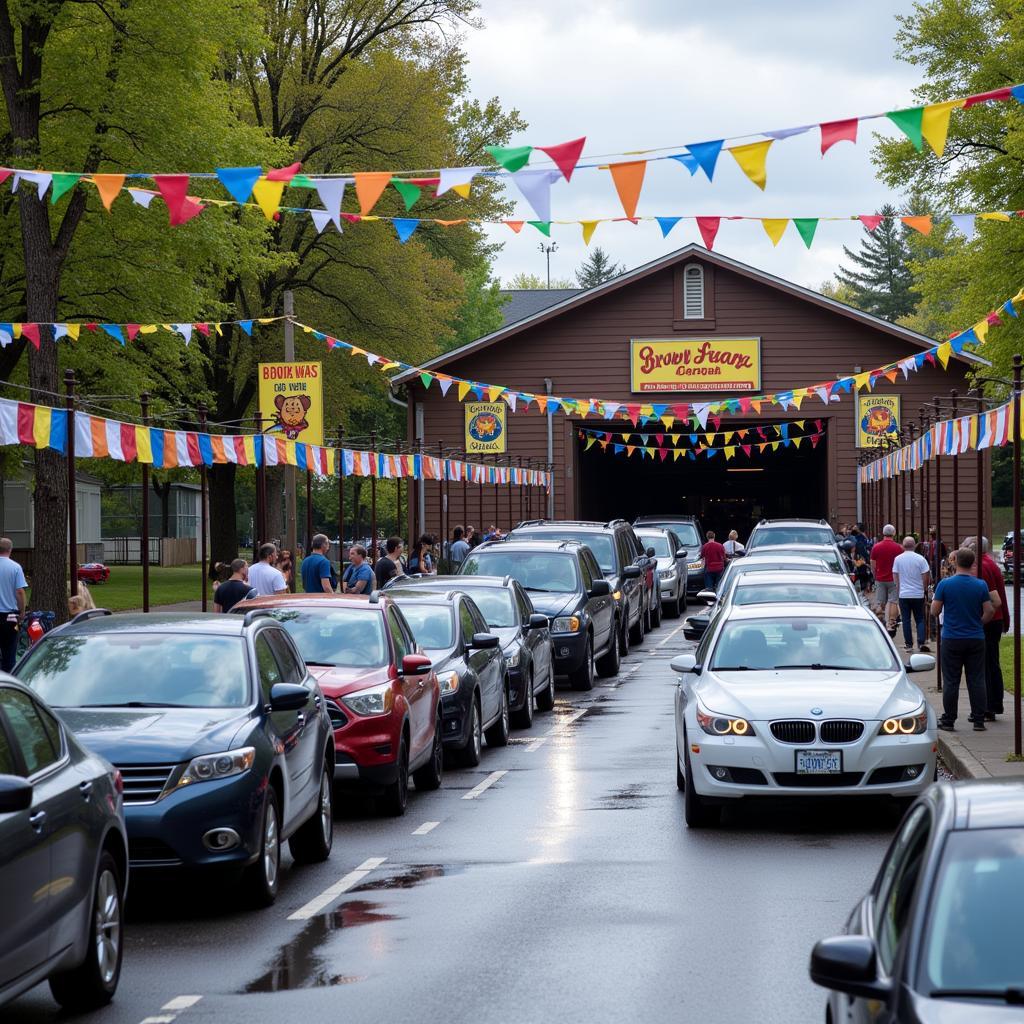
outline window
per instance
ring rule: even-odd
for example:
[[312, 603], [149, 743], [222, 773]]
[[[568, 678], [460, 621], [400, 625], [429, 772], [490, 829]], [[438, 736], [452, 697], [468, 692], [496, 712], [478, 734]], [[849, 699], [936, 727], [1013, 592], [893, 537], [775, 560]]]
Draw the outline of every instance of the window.
[[22, 692], [11, 690], [0, 690], [0, 705], [5, 713], [12, 731], [22, 750], [27, 770], [27, 775], [31, 776], [45, 769], [56, 762], [60, 755], [59, 749], [55, 749], [48, 732], [38, 714], [34, 702]]
[[14, 753], [3, 725], [2, 721], [0, 721], [0, 774], [12, 775], [17, 773], [16, 763]]
[[255, 640], [254, 645], [261, 687], [264, 697], [268, 702], [271, 688], [282, 680], [280, 669], [267, 640], [265, 633], [260, 633]]
[[467, 645], [471, 644], [475, 628], [474, 619], [468, 604], [464, 601], [460, 603], [459, 612], [460, 621], [464, 643]]
[[396, 615], [393, 611], [389, 611], [387, 617], [389, 630], [391, 635], [395, 653], [395, 658], [396, 664], [400, 667], [405, 656], [411, 652], [406, 643], [405, 637]]
[[530, 617], [533, 613], [531, 602], [524, 592], [516, 586], [514, 592], [519, 614], [523, 625], [528, 625]]
[[306, 664], [331, 665], [346, 667], [382, 667], [388, 664], [389, 657], [382, 619], [378, 611], [366, 608], [317, 608], [315, 612], [297, 608], [281, 608], [274, 611], [273, 615], [290, 635]]
[[280, 667], [284, 682], [289, 684], [302, 685], [305, 679], [305, 673], [296, 658], [283, 630], [277, 629], [268, 629], [264, 633]]
[[591, 559], [588, 559], [585, 552], [580, 552], [580, 568], [583, 580], [583, 588], [585, 592], [589, 592], [592, 588], [594, 576]]
[[683, 311], [684, 319], [702, 320], [705, 316], [704, 293], [704, 275], [703, 268], [698, 265], [690, 265], [685, 268], [683, 276]]

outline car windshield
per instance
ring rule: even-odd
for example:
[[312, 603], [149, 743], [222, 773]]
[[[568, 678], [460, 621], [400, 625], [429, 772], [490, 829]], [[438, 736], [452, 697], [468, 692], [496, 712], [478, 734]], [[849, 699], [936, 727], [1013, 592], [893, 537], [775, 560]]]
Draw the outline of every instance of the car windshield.
[[702, 543], [695, 526], [688, 522], [666, 522], [662, 523], [646, 522], [635, 528], [639, 529], [644, 527], [671, 530], [678, 537], [683, 547], [700, 547]]
[[514, 535], [516, 539], [553, 540], [568, 540], [586, 544], [593, 552], [603, 573], [608, 574], [614, 573], [615, 569], [614, 544], [612, 535], [607, 533], [553, 529], [535, 532], [515, 530]]
[[793, 525], [765, 527], [755, 530], [747, 546], [749, 550], [768, 545], [815, 544], [834, 544], [834, 535], [831, 529], [826, 526], [812, 525]]
[[873, 622], [849, 618], [774, 617], [770, 619], [735, 620], [725, 623], [718, 637], [711, 663], [712, 669], [719, 671], [790, 669], [820, 669], [835, 668], [866, 671], [896, 671], [899, 666], [883, 636], [880, 627]]
[[454, 618], [452, 606], [445, 604], [436, 605], [398, 602], [417, 643], [425, 649], [442, 650], [450, 648], [454, 645]]
[[215, 636], [184, 632], [137, 632], [59, 635], [47, 639], [38, 645], [19, 669], [18, 677], [53, 707], [123, 706], [184, 707], [219, 708], [245, 706], [249, 700], [249, 685], [244, 642], [241, 636]]
[[495, 587], [475, 587], [469, 586], [464, 588], [479, 608], [488, 626], [495, 628], [515, 628], [518, 624], [518, 616], [513, 600], [511, 592], [507, 589]]
[[527, 591], [569, 593], [577, 591], [579, 584], [574, 555], [564, 553], [529, 551], [509, 551], [497, 547], [488, 550], [473, 552], [462, 564], [459, 574], [470, 575], [513, 576]]
[[664, 533], [638, 533], [638, 537], [645, 548], [650, 547], [654, 549], [655, 556], [659, 558], [675, 558], [675, 552], [671, 547], [668, 537]]
[[321, 609], [287, 608], [274, 609], [272, 613], [292, 637], [299, 652], [308, 664], [347, 667], [383, 667], [389, 663], [390, 655], [385, 637], [382, 617], [377, 609], [337, 608], [325, 607]]
[[[823, 586], [810, 583], [779, 583], [763, 584], [750, 582], [737, 584], [732, 602], [737, 605], [750, 605], [776, 603], [800, 604], [804, 603], [852, 606], [857, 603], [855, 596], [847, 586]], [[827, 581], [832, 576], [824, 576]]]
[[1017, 931], [1019, 921], [1024, 919], [1024, 828], [994, 828], [951, 832], [946, 841], [935, 886], [929, 898], [930, 920], [920, 964], [922, 991], [939, 998], [971, 993], [982, 999], [986, 993], [999, 1002], [1004, 999], [1008, 989], [1024, 988], [1024, 968]]

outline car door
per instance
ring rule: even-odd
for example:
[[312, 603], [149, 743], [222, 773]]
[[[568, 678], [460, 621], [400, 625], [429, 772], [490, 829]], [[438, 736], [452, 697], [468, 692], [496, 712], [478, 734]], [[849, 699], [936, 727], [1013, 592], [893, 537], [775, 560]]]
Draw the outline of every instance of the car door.
[[641, 585], [641, 591], [646, 593], [649, 599], [647, 603], [650, 607], [654, 602], [654, 590], [656, 579], [656, 560], [647, 555], [645, 547], [631, 527], [627, 527], [621, 532], [625, 535], [627, 545], [635, 552], [633, 562], [642, 569]]
[[[643, 589], [645, 585], [643, 578], [629, 578], [622, 576], [620, 571], [621, 584], [624, 595], [624, 604], [626, 608], [626, 617], [627, 625], [637, 621], [642, 612], [643, 606]], [[623, 533], [616, 534], [615, 540], [617, 555], [622, 569], [635, 564], [637, 555]]]
[[535, 690], [542, 691], [548, 682], [548, 674], [551, 661], [549, 631], [545, 629], [531, 629], [528, 624], [533, 613], [533, 606], [526, 594], [517, 583], [513, 582], [512, 587], [513, 598], [522, 636], [522, 646], [528, 654], [527, 664], [532, 667]]
[[413, 651], [407, 640], [394, 608], [388, 608], [386, 614], [387, 627], [390, 634], [396, 668], [399, 672], [399, 684], [405, 697], [409, 710], [409, 717], [411, 748], [409, 752], [410, 761], [415, 762], [421, 753], [425, 744], [431, 743], [434, 730], [426, 675], [405, 676], [401, 674], [402, 659]]
[[479, 614], [475, 617], [468, 601], [459, 601], [459, 624], [467, 661], [477, 678], [481, 695], [481, 712], [484, 723], [489, 723], [496, 717], [500, 710], [502, 679], [500, 673], [500, 650], [496, 648], [488, 650], [472, 648], [473, 635], [478, 632], [488, 632], [487, 628]]
[[[579, 558], [584, 589], [587, 594], [586, 600], [594, 632], [594, 650], [595, 654], [606, 650], [613, 638], [615, 617], [615, 598], [611, 595], [590, 597], [589, 593], [595, 580], [602, 580], [604, 577], [590, 549], [580, 550]], [[624, 582], [636, 584], [636, 580], [628, 580]]]

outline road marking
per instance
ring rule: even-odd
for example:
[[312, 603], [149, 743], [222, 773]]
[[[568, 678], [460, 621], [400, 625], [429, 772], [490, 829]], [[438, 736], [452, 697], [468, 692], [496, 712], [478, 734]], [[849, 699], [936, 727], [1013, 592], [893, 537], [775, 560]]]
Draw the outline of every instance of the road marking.
[[530, 741], [529, 745], [525, 747], [526, 752], [533, 752], [535, 751], [546, 742], [547, 737], [542, 736]]
[[440, 821], [427, 821], [414, 830], [411, 834], [415, 836], [419, 836], [426, 835], [439, 825]]
[[197, 995], [184, 995], [173, 998], [160, 1008], [165, 1011], [178, 1011], [190, 1008], [201, 1000], [203, 996]]
[[171, 1024], [176, 1018], [176, 1014], [169, 1014], [165, 1015], [155, 1015], [144, 1018], [141, 1022], [141, 1024]]
[[670, 641], [684, 628], [684, 624], [680, 624], [657, 645], [658, 648], [662, 647]]
[[289, 916], [287, 920], [306, 920], [319, 913], [329, 905], [339, 896], [349, 889], [386, 861], [386, 857], [368, 858], [355, 869], [346, 874], [336, 883], [325, 890]]
[[550, 730], [549, 735], [555, 734], [566, 727], [572, 724], [587, 713], [588, 708], [583, 708], [578, 710]]
[[488, 777], [467, 793], [463, 795], [462, 799], [466, 800], [471, 799], [475, 799], [480, 796], [483, 792], [500, 780], [507, 772], [507, 770], [499, 770], [491, 773]]

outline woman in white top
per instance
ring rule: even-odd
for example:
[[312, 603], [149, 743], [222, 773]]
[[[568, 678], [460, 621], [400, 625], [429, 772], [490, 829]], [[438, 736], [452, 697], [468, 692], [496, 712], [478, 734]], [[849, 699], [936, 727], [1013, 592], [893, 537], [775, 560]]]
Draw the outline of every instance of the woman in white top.
[[738, 540], [738, 533], [735, 529], [730, 531], [727, 541], [723, 545], [726, 555], [729, 560], [744, 553], [745, 547]]

